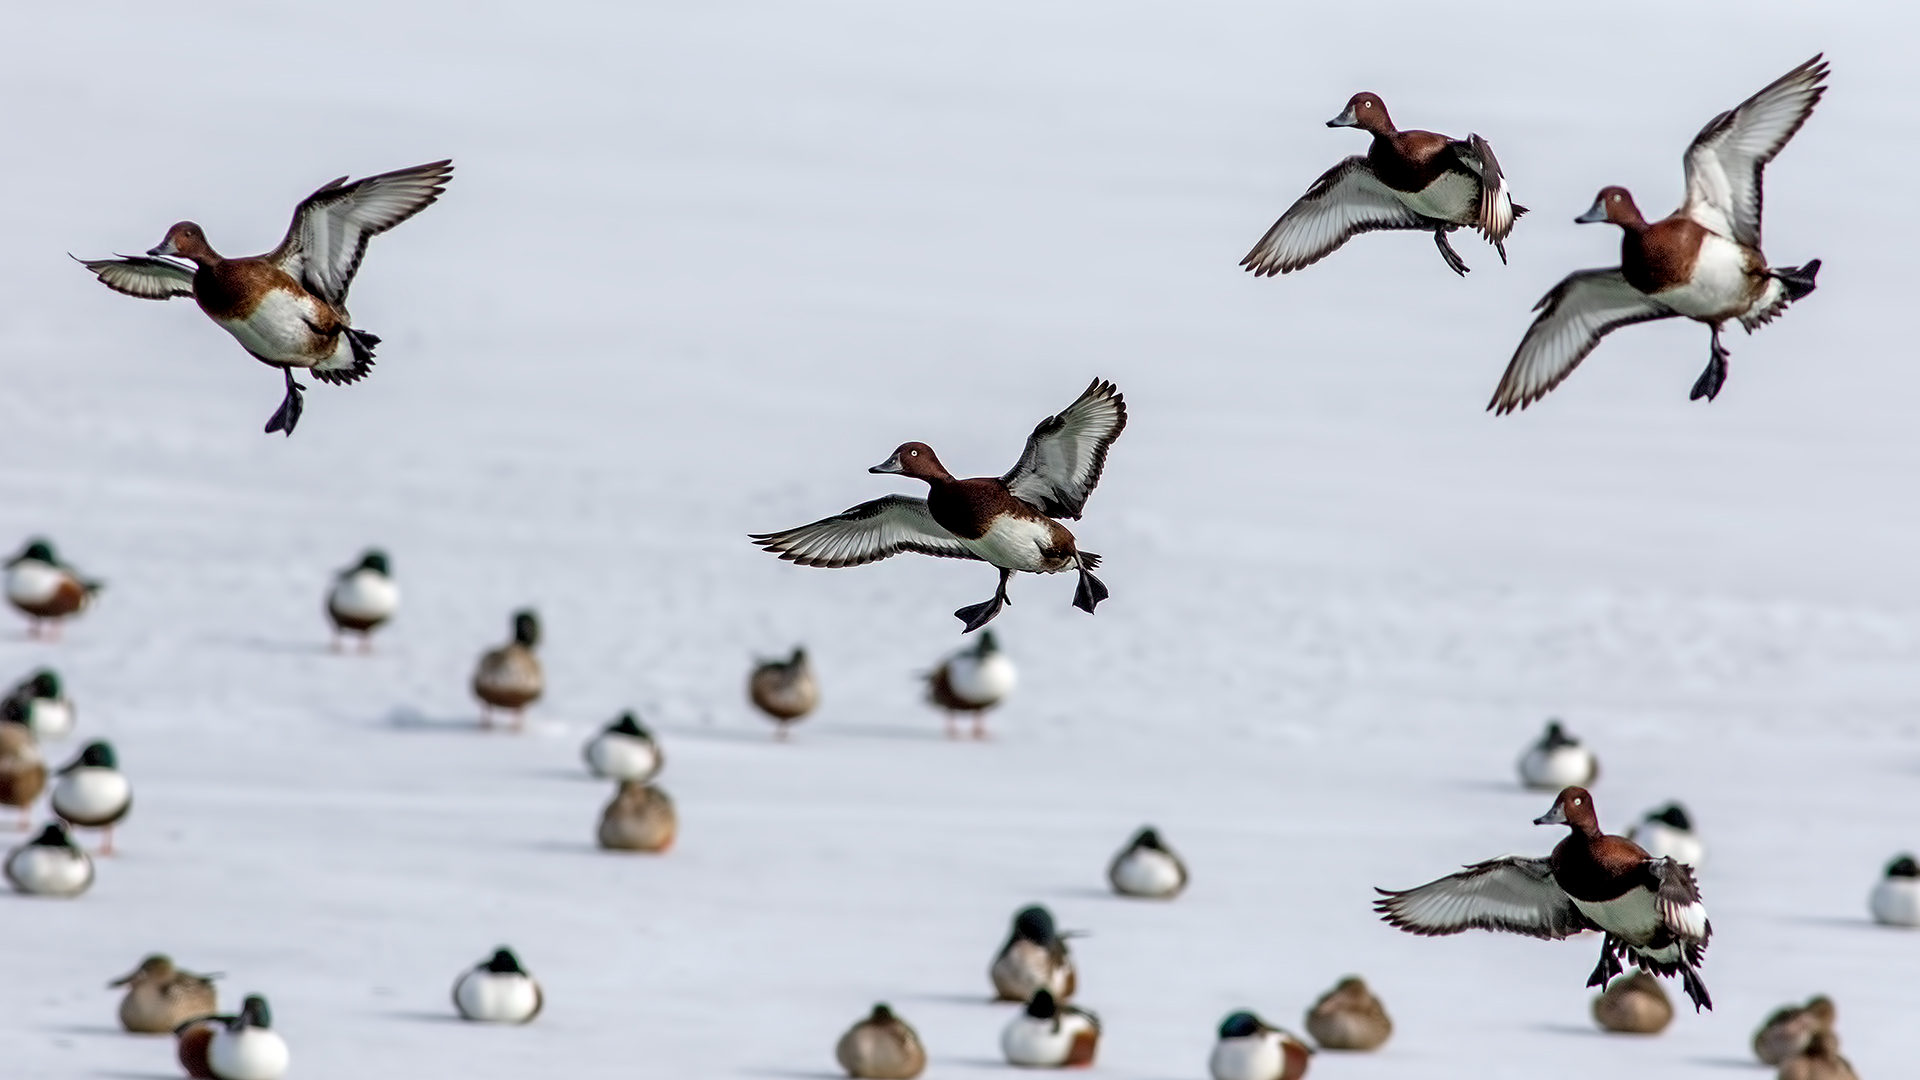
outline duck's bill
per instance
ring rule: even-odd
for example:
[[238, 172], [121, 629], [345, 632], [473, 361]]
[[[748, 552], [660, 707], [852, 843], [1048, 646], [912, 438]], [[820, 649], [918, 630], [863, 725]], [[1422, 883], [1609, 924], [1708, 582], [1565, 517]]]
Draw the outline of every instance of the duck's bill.
[[1347, 108], [1337, 116], [1326, 123], [1329, 128], [1345, 127], [1353, 127], [1358, 126], [1357, 116], [1353, 107], [1350, 103]]
[[170, 237], [158, 245], [148, 250], [147, 255], [155, 257], [177, 256], [179, 253]]
[[1546, 825], [1567, 824], [1567, 819], [1560, 803], [1556, 802], [1554, 806], [1545, 814], [1535, 819], [1533, 824], [1540, 825]]
[[1603, 198], [1597, 198], [1590, 209], [1574, 219], [1575, 223], [1604, 223], [1607, 219], [1607, 213]]
[[880, 474], [901, 474], [905, 472], [904, 468], [901, 462], [899, 453], [897, 451], [882, 463], [869, 469], [869, 473]]

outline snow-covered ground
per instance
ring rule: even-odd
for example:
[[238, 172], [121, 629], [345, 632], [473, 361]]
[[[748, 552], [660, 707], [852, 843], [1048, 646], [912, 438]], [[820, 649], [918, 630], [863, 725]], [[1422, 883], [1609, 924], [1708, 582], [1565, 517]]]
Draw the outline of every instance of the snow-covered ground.
[[[0, 678], [51, 662], [80, 701], [79, 733], [116, 742], [137, 803], [91, 893], [73, 903], [0, 896], [0, 1043], [7, 1076], [176, 1076], [170, 1042], [119, 1034], [107, 982], [156, 949], [271, 998], [299, 1077], [832, 1076], [834, 1039], [879, 999], [920, 1028], [937, 1078], [1001, 1071], [985, 969], [1018, 905], [1041, 900], [1078, 930], [1084, 1003], [1108, 1022], [1098, 1075], [1199, 1078], [1218, 1019], [1241, 1006], [1288, 1025], [1343, 973], [1365, 974], [1398, 1024], [1381, 1054], [1316, 1058], [1315, 1078], [1731, 1076], [1764, 1012], [1819, 991], [1837, 999], [1845, 1050], [1865, 1077], [1900, 1076], [1913, 1059], [1920, 937], [1870, 925], [1864, 897], [1889, 856], [1920, 844], [1920, 654], [1918, 370], [1904, 325], [1920, 224], [1887, 194], [1919, 159], [1913, 8], [1763, 3], [1453, 8], [1406, 5], [899, 3], [27, 4], [8, 19], [8, 258], [0, 273], [0, 544], [44, 532], [109, 590], [59, 645], [0, 637]], [[1568, 270], [1614, 259], [1615, 233], [1570, 223], [1607, 182], [1662, 213], [1680, 197], [1680, 153], [1701, 123], [1821, 48], [1835, 64], [1831, 95], [1768, 173], [1766, 245], [1776, 264], [1825, 258], [1820, 291], [1734, 350], [1729, 388], [1711, 407], [1686, 401], [1707, 341], [1695, 324], [1629, 327], [1525, 415], [1481, 412], [1538, 296]], [[1407, 886], [1503, 851], [1545, 852], [1559, 832], [1528, 825], [1549, 799], [1517, 789], [1512, 761], [1553, 713], [1600, 751], [1602, 822], [1618, 829], [1667, 798], [1685, 800], [1710, 845], [1702, 883], [1716, 929], [1704, 974], [1719, 1007], [1650, 1040], [1600, 1036], [1587, 1015], [1596, 942], [1400, 935], [1369, 912], [1373, 885]], [[925, 439], [963, 474], [1003, 472], [1029, 429], [1099, 374], [1120, 383], [1133, 418], [1077, 531], [1114, 596], [1092, 619], [1070, 608], [1071, 579], [1020, 579], [997, 630], [1025, 680], [986, 744], [945, 742], [913, 676], [961, 642], [951, 610], [990, 595], [989, 569], [926, 559], [833, 573], [781, 564], [744, 541], [906, 486], [863, 471], [905, 438]], [[443, 201], [374, 244], [353, 292], [355, 322], [386, 338], [369, 382], [314, 390], [294, 439], [263, 437], [280, 383], [192, 308], [113, 296], [65, 258], [144, 250], [186, 216], [231, 254], [268, 249], [315, 185], [445, 156], [459, 169]], [[1458, 281], [1419, 234], [1366, 236], [1302, 275], [1255, 281], [1234, 264], [1292, 197], [1364, 138], [1321, 126], [1356, 89], [1378, 91], [1404, 125], [1487, 136], [1527, 206], [1506, 265], [1463, 233]], [[682, 838], [665, 858], [605, 856], [591, 845], [606, 787], [585, 777], [580, 742], [629, 705], [662, 732]], [[478, 734], [465, 680], [520, 604], [543, 613], [551, 691], [524, 737]], [[405, 607], [371, 659], [328, 655], [319, 603], [329, 575], [373, 542], [392, 552]], [[455, 976], [506, 943], [545, 984], [547, 1012], [525, 1030], [460, 1025], [447, 997]], [[815, 655], [826, 703], [783, 745], [743, 702], [747, 664], [800, 642]], [[1109, 897], [1104, 863], [1140, 823], [1154, 822], [1195, 871], [1189, 894], [1164, 906]]]

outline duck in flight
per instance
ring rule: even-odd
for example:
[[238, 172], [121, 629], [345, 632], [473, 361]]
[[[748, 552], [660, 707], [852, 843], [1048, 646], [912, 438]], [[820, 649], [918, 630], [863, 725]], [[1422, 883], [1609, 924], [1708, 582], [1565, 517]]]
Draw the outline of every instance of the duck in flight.
[[1606, 186], [1577, 223], [1610, 223], [1622, 228], [1621, 265], [1570, 273], [1535, 306], [1540, 313], [1516, 350], [1487, 408], [1499, 415], [1522, 409], [1551, 391], [1613, 330], [1635, 323], [1684, 316], [1710, 327], [1710, 360], [1690, 391], [1690, 399], [1715, 399], [1726, 381], [1730, 353], [1720, 344], [1721, 327], [1735, 319], [1750, 333], [1814, 290], [1821, 263], [1817, 258], [1799, 267], [1769, 268], [1761, 249], [1762, 175], [1765, 168], [1800, 128], [1824, 94], [1828, 65], [1817, 54], [1734, 108], [1713, 118], [1696, 136], [1685, 154], [1686, 198], [1680, 208], [1663, 220], [1647, 223], [1625, 187]]
[[1002, 477], [955, 479], [925, 443], [905, 442], [871, 472], [903, 475], [929, 484], [928, 498], [892, 495], [860, 504], [841, 514], [789, 530], [749, 537], [762, 548], [803, 566], [842, 567], [861, 565], [908, 551], [940, 557], [983, 560], [1000, 569], [999, 585], [991, 600], [956, 610], [968, 633], [987, 625], [1009, 601], [1006, 590], [1013, 572], [1052, 573], [1075, 570], [1080, 577], [1073, 604], [1090, 614], [1109, 591], [1091, 572], [1099, 566], [1100, 556], [1080, 550], [1073, 535], [1056, 518], [1078, 519], [1103, 470], [1108, 450], [1127, 422], [1124, 400], [1113, 383], [1096, 378], [1070, 407], [1036, 426], [1017, 465]]
[[1374, 136], [1367, 154], [1348, 157], [1321, 176], [1269, 230], [1239, 264], [1259, 277], [1288, 273], [1317, 262], [1360, 233], [1383, 230], [1429, 230], [1447, 266], [1463, 277], [1470, 270], [1448, 242], [1447, 233], [1468, 226], [1482, 233], [1506, 263], [1504, 241], [1526, 208], [1515, 204], [1491, 147], [1476, 133], [1463, 142], [1431, 131], [1397, 130], [1379, 96], [1364, 92], [1353, 95], [1342, 114], [1327, 122], [1327, 127], [1355, 127]]
[[306, 369], [323, 382], [349, 385], [368, 374], [379, 337], [353, 327], [346, 306], [347, 292], [371, 238], [401, 223], [438, 199], [452, 175], [451, 162], [444, 160], [348, 182], [345, 176], [326, 184], [299, 204], [286, 237], [275, 250], [260, 256], [225, 258], [212, 249], [200, 225], [190, 221], [177, 222], [147, 255], [79, 261], [110, 288], [134, 297], [157, 300], [192, 295], [202, 310], [258, 360], [283, 371], [287, 393], [264, 430], [291, 435], [303, 409], [302, 385], [294, 382], [293, 369]]

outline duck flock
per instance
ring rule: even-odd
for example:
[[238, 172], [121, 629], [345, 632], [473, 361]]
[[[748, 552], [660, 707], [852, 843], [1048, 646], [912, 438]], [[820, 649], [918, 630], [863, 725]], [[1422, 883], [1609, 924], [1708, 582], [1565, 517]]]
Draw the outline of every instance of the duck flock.
[[[1470, 274], [1451, 234], [1477, 232], [1502, 262], [1535, 231], [1577, 222], [1619, 229], [1619, 265], [1571, 271], [1540, 300], [1503, 371], [1489, 371], [1496, 415], [1534, 407], [1591, 354], [1626, 353], [1630, 324], [1686, 317], [1707, 327], [1708, 357], [1688, 396], [1713, 403], [1729, 382], [1728, 328], [1760, 329], [1815, 293], [1822, 260], [1802, 251], [1774, 261], [1761, 249], [1764, 171], [1814, 115], [1828, 88], [1829, 64], [1818, 54], [1768, 81], [1747, 69], [1726, 76], [1727, 103], [1683, 150], [1684, 198], [1670, 216], [1649, 222], [1628, 190], [1599, 176], [1585, 213], [1525, 204], [1526, 176], [1509, 176], [1494, 153], [1498, 130], [1456, 137], [1399, 126], [1378, 93], [1355, 92], [1326, 126], [1359, 130], [1367, 144], [1311, 180], [1240, 262], [1254, 276], [1338, 273], [1343, 246], [1403, 243], [1371, 232], [1429, 232], [1452, 283]], [[961, 642], [927, 643], [925, 668], [895, 673], [919, 686], [926, 730], [954, 754], [1008, 749], [997, 710], [1019, 700], [1022, 677], [1076, 680], [1021, 617], [1057, 594], [1013, 577], [1071, 574], [1071, 621], [1048, 620], [1050, 633], [1099, 634], [1106, 603], [1126, 604], [1130, 567], [1094, 551], [1133, 508], [1092, 502], [1104, 477], [1126, 471], [1129, 430], [1152, 429], [1156, 403], [1091, 365], [1072, 385], [1027, 377], [1003, 389], [1004, 413], [966, 418], [982, 436], [1005, 440], [1002, 474], [957, 477], [928, 442], [894, 442], [916, 425], [952, 432], [949, 402], [930, 398], [916, 417], [879, 418], [853, 435], [886, 456], [866, 469], [876, 497], [809, 523], [780, 528], [785, 498], [744, 505], [740, 538], [799, 568], [850, 569], [908, 553], [993, 567], [993, 595], [952, 611]], [[1500, 786], [1537, 794], [1539, 839], [1516, 855], [1427, 838], [1428, 859], [1389, 878], [1338, 883], [1380, 932], [1439, 938], [1476, 930], [1552, 941], [1579, 937], [1597, 952], [1586, 1023], [1608, 1035], [1647, 1036], [1713, 1016], [1714, 959], [1748, 947], [1712, 921], [1722, 895], [1700, 877], [1715, 821], [1698, 829], [1685, 798], [1642, 807], [1613, 798], [1575, 720], [1550, 718]], [[117, 206], [130, 238], [160, 237], [144, 254], [79, 258], [79, 264], [115, 293], [148, 300], [190, 299], [252, 359], [282, 372], [281, 398], [264, 431], [289, 437], [338, 420], [306, 409], [305, 379], [356, 385], [408, 360], [405, 338], [385, 342], [349, 315], [349, 291], [367, 259], [408, 236], [375, 239], [460, 192], [472, 170], [439, 160], [323, 184], [298, 203], [282, 241], [260, 256], [221, 255], [226, 239], [189, 220], [151, 229]], [[0, 704], [0, 802], [22, 831], [5, 856], [9, 926], [30, 925], [37, 903], [81, 904], [171, 828], [166, 802], [138, 798], [147, 784], [179, 785], [91, 730], [90, 685], [62, 670], [61, 654], [143, 582], [63, 557], [64, 538], [32, 533], [5, 564], [5, 592], [36, 657]], [[1083, 970], [1073, 942], [1143, 931], [1140, 917], [1103, 925], [1093, 896], [1025, 896], [977, 916], [1005, 923], [1004, 939], [979, 941], [979, 971], [938, 974], [996, 1017], [998, 1045], [941, 1046], [915, 1027], [915, 986], [848, 1008], [843, 1027], [820, 1030], [809, 1076], [835, 1061], [848, 1077], [906, 1078], [984, 1057], [1018, 1068], [1100, 1067], [1117, 1020], [1149, 1005], [1114, 1001], [1094, 965]], [[154, 1038], [154, 1071], [228, 1080], [280, 1080], [327, 1030], [286, 1037], [268, 970], [207, 973], [229, 959], [179, 950], [167, 925], [138, 927], [153, 944], [119, 971], [65, 971], [68, 987], [116, 987], [120, 1028]], [[1432, 1033], [1418, 1024], [1423, 1001], [1384, 999], [1393, 974], [1375, 945], [1365, 970], [1327, 973], [1310, 999], [1245, 1001], [1197, 1036], [1192, 1072], [1219, 1080], [1281, 1080], [1340, 1075], [1347, 1062]], [[713, 803], [668, 795], [668, 758], [714, 737], [700, 725], [656, 725], [638, 704], [609, 702], [567, 770], [603, 784], [599, 817], [580, 813], [575, 841], [599, 859], [691, 860], [700, 874], [700, 822]], [[473, 716], [431, 723], [510, 755], [561, 732], [541, 716], [563, 684], [540, 608], [522, 607], [477, 638], [465, 686]], [[750, 661], [702, 710], [749, 704], [767, 722], [759, 741], [797, 759], [834, 750], [807, 722], [834, 714], [836, 670], [858, 662], [831, 640], [806, 640]], [[312, 625], [345, 680], [407, 634], [407, 621], [400, 569], [435, 552], [371, 547], [310, 584], [326, 620]], [[1101, 812], [1111, 848], [1060, 854], [1089, 879], [1106, 866], [1100, 901], [1173, 911], [1226, 866], [1217, 845], [1205, 861], [1183, 853], [1176, 828]], [[476, 1024], [568, 1025], [571, 1002], [542, 983], [532, 950], [476, 939], [463, 966], [417, 975], [444, 988], [444, 1016]], [[1812, 985], [1808, 1001], [1736, 1021], [1752, 1034], [1752, 1058], [1787, 1080], [1843, 1080], [1856, 1074], [1841, 1053], [1836, 1004]], [[1920, 863], [1891, 851], [1884, 866], [1859, 868], [1862, 913], [1884, 927], [1920, 928]], [[854, 470], [779, 432], [760, 430], [759, 480], [778, 485], [816, 469]], [[1228, 858], [1274, 861], [1274, 915], [1306, 926], [1327, 915], [1286, 903], [1295, 863], [1251, 848]], [[204, 852], [188, 892], [247, 872], [250, 852], [240, 847]], [[538, 884], [558, 922], [581, 886], [559, 877]], [[1084, 784], [1070, 746], [1053, 744], [1058, 774]], [[739, 880], [765, 906], [782, 904], [778, 882]], [[1195, 952], [1231, 947], [1237, 927], [1221, 924]], [[985, 813], [977, 841], [988, 846], [1007, 818]], [[832, 965], [858, 969], [865, 950], [845, 948]], [[963, 584], [985, 574], [953, 565], [944, 577]], [[634, 1070], [648, 1076], [640, 1018]], [[741, 997], [802, 991], [736, 985]], [[1618, 1045], [1597, 1041], [1576, 1052], [1606, 1056]], [[1420, 116], [1419, 101], [1395, 101], [1401, 117]], [[635, 919], [658, 899], [636, 891]], [[1427, 1075], [1448, 1048], [1428, 1045]], [[911, 893], [911, 867], [892, 884]]]

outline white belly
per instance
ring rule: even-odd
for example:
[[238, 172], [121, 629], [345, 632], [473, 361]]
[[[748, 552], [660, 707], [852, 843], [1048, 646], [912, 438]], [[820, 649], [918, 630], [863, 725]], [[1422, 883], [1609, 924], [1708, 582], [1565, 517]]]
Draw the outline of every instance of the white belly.
[[29, 704], [27, 725], [38, 740], [58, 740], [66, 738], [71, 732], [75, 724], [75, 712], [70, 702], [64, 698], [36, 698]]
[[976, 554], [997, 567], [1033, 573], [1057, 572], [1065, 567], [1049, 560], [1041, 553], [1053, 545], [1053, 533], [1047, 522], [1015, 517], [1003, 517], [996, 520], [984, 536], [976, 540], [963, 540], [964, 544]]
[[1710, 233], [1703, 242], [1697, 257], [1691, 278], [1686, 284], [1656, 294], [1656, 298], [1681, 314], [1710, 320], [1729, 318], [1746, 311], [1751, 306], [1755, 290], [1753, 279], [1749, 274], [1746, 253], [1736, 243]]
[[130, 784], [119, 771], [88, 766], [76, 769], [61, 776], [54, 788], [51, 798], [53, 808], [59, 816], [76, 825], [98, 826], [111, 824], [125, 813], [131, 802]]
[[1010, 1064], [1029, 1067], [1058, 1067], [1067, 1061], [1076, 1035], [1092, 1030], [1090, 1022], [1079, 1014], [1066, 1013], [1045, 1021], [1023, 1014], [1018, 1016], [1003, 1029], [1001, 1041], [1004, 1055]]
[[948, 662], [947, 672], [949, 689], [956, 698], [970, 705], [984, 707], [997, 704], [1013, 691], [1017, 683], [1017, 672], [1010, 658], [999, 652], [982, 658], [964, 654], [955, 657]]
[[277, 1080], [286, 1072], [290, 1054], [284, 1041], [275, 1031], [245, 1026], [236, 1034], [223, 1028], [215, 1033], [209, 1048], [208, 1056], [212, 1071], [223, 1080]]
[[60, 569], [37, 559], [29, 559], [8, 568], [6, 580], [6, 592], [9, 600], [22, 605], [43, 605], [51, 601], [68, 576]]
[[1654, 937], [1659, 926], [1659, 918], [1654, 895], [1645, 889], [1634, 888], [1620, 898], [1598, 902], [1591, 902], [1573, 899], [1579, 910], [1595, 923], [1619, 938], [1635, 945], [1643, 945]]
[[397, 610], [399, 594], [397, 586], [391, 578], [376, 571], [361, 569], [337, 581], [329, 596], [329, 606], [344, 617], [359, 621], [384, 621], [392, 617]]
[[1535, 747], [1524, 756], [1519, 766], [1521, 778], [1526, 786], [1535, 789], [1557, 791], [1569, 786], [1589, 784], [1595, 775], [1595, 764], [1593, 754], [1583, 746], [1562, 746], [1551, 750]]
[[1285, 1061], [1278, 1033], [1265, 1032], [1258, 1035], [1220, 1039], [1210, 1056], [1209, 1067], [1213, 1080], [1279, 1080], [1284, 1071]]
[[5, 874], [16, 890], [29, 894], [68, 897], [80, 895], [91, 885], [94, 874], [90, 858], [83, 852], [69, 848], [29, 845], [15, 850], [6, 861]]
[[298, 367], [311, 367], [325, 360], [343, 344], [345, 335], [341, 335], [334, 349], [325, 349], [325, 340], [315, 333], [310, 322], [320, 322], [319, 307], [313, 297], [297, 296], [279, 289], [268, 293], [245, 320], [217, 320], [240, 344], [257, 357], [279, 364]]
[[477, 970], [465, 973], [456, 985], [454, 996], [457, 1007], [464, 1018], [475, 1021], [499, 1023], [523, 1023], [533, 1018], [538, 1009], [539, 995], [533, 980], [524, 974]]
[[602, 732], [586, 745], [585, 756], [590, 769], [598, 777], [619, 780], [647, 781], [653, 777], [660, 767], [660, 756], [654, 742], [618, 732]]
[[1056, 963], [1046, 948], [1028, 941], [1016, 941], [995, 961], [990, 973], [997, 992], [1006, 999], [1024, 1002], [1040, 989], [1046, 989], [1058, 999], [1066, 998], [1066, 986], [1072, 977], [1071, 959], [1066, 959]]
[[1870, 909], [1875, 920], [1888, 925], [1912, 927], [1920, 926], [1920, 878], [1885, 878], [1875, 886], [1870, 898]]
[[1703, 855], [1703, 844], [1692, 832], [1677, 829], [1661, 821], [1648, 821], [1635, 826], [1628, 836], [1654, 857], [1668, 857], [1691, 867], [1699, 868]]
[[1156, 898], [1168, 898], [1178, 893], [1184, 887], [1185, 877], [1178, 863], [1165, 852], [1146, 848], [1136, 848], [1119, 857], [1110, 870], [1110, 881], [1116, 891], [1122, 895]]
[[1470, 225], [1478, 220], [1480, 186], [1477, 180], [1456, 172], [1447, 172], [1424, 190], [1413, 193], [1396, 192], [1403, 203], [1425, 216], [1464, 225]]

